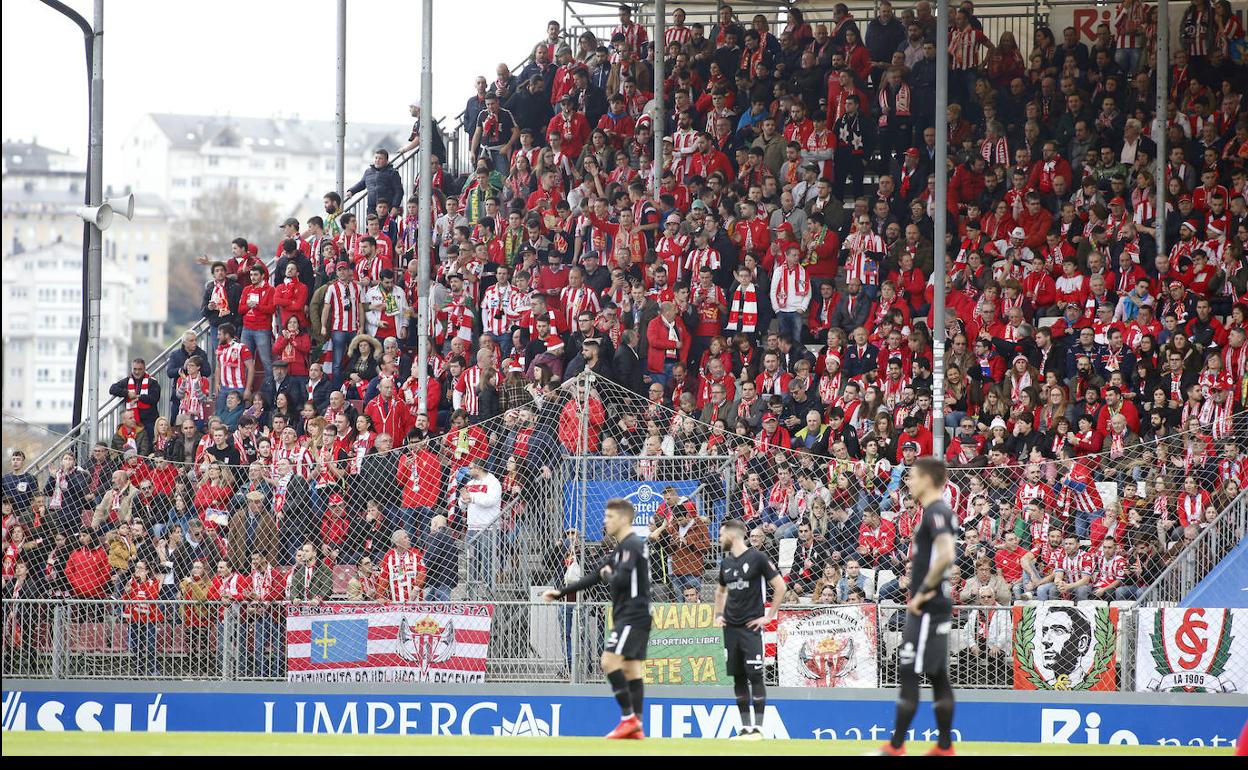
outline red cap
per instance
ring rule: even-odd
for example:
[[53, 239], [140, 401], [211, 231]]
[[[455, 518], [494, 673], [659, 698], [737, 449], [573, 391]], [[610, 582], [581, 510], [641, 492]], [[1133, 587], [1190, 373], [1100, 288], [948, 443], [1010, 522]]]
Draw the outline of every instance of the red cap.
[[258, 248], [257, 244], [249, 242], [248, 244], [247, 251], [248, 254], [253, 257], [258, 255]]
[[1191, 195], [1187, 193], [1182, 193], [1179, 197], [1179, 201], [1182, 202], [1184, 201], [1191, 202], [1193, 199]]
[[329, 496], [328, 503], [331, 506], [342, 505], [345, 503], [344, 499], [340, 493], [334, 493]]
[[912, 147], [905, 150], [905, 155], [909, 157], [919, 157], [919, 153], [918, 148]]

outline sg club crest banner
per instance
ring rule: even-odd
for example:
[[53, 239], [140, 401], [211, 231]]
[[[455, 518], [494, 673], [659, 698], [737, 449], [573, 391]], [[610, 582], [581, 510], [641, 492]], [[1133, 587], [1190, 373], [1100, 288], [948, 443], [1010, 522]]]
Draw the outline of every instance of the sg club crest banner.
[[1137, 634], [1135, 687], [1138, 691], [1243, 693], [1248, 688], [1248, 609], [1169, 608], [1140, 608]]

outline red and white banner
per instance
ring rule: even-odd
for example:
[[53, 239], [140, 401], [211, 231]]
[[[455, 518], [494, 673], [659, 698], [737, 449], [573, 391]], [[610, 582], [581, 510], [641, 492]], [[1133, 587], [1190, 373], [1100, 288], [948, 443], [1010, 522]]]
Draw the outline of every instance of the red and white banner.
[[821, 609], [803, 610], [781, 610], [777, 632], [777, 657], [780, 687], [848, 687], [875, 688], [878, 683], [877, 639], [878, 633], [876, 605], [860, 604]]
[[452, 603], [388, 605], [366, 604], [330, 604], [290, 607], [286, 623], [289, 681], [338, 682], [484, 682], [493, 608], [490, 604]]

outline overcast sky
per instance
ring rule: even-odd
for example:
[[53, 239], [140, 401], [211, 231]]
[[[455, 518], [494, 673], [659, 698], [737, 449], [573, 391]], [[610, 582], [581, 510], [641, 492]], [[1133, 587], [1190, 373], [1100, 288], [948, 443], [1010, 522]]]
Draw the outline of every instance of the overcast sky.
[[[336, 0], [162, 0], [105, 0], [105, 164], [116, 163], [116, 149], [145, 112], [267, 116], [281, 114], [332, 120], [335, 106]], [[85, 157], [88, 125], [84, 47], [78, 26], [37, 0], [5, 0], [3, 33], [3, 138], [29, 139]], [[472, 92], [474, 75], [492, 76], [496, 63], [518, 63], [544, 35], [547, 19], [563, 19], [560, 0], [436, 0], [434, 39], [434, 112], [448, 129]], [[420, 94], [420, 1], [348, 0], [347, 120], [410, 126], [406, 105]], [[92, 21], [91, 0], [67, 0], [67, 4]]]

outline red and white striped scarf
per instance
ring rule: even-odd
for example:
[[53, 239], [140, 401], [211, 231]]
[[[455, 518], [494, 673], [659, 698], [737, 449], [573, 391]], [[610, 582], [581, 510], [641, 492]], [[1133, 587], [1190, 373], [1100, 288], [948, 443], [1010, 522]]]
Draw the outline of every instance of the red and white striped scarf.
[[728, 318], [728, 325], [733, 329], [745, 333], [751, 333], [756, 330], [758, 321], [757, 289], [752, 283], [747, 286], [738, 285], [734, 290]]

